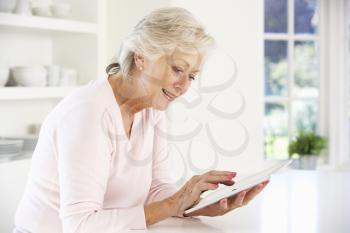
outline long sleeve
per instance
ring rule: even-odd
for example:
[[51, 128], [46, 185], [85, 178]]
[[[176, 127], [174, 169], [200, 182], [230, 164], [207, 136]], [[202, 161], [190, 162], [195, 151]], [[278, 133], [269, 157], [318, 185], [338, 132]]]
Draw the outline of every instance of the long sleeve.
[[148, 197], [147, 198], [146, 203], [150, 203], [162, 200], [174, 194], [177, 190], [175, 183], [171, 174], [170, 167], [171, 160], [168, 154], [167, 140], [165, 136], [159, 131], [160, 129], [163, 133], [166, 129], [166, 121], [164, 112], [158, 112], [158, 119], [155, 128], [154, 138], [153, 153], [152, 176], [152, 182]]
[[75, 232], [89, 233], [104, 232], [102, 233], [116, 232], [126, 229], [145, 229], [146, 225], [143, 205], [133, 206], [129, 208], [117, 209], [103, 209], [103, 203], [109, 176], [112, 150], [112, 141], [106, 130], [111, 123], [108, 114], [95, 104], [85, 103], [80, 103], [63, 116], [57, 127], [55, 140], [57, 149], [58, 169], [60, 192], [60, 216], [64, 233], [77, 233]]

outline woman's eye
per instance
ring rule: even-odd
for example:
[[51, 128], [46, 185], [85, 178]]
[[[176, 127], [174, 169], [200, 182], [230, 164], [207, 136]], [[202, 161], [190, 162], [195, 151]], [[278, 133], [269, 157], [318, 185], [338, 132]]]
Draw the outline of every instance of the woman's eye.
[[189, 77], [193, 82], [195, 80], [195, 76], [194, 75], [190, 75]]
[[177, 73], [183, 73], [183, 72], [180, 68], [176, 67], [173, 67], [173, 70]]

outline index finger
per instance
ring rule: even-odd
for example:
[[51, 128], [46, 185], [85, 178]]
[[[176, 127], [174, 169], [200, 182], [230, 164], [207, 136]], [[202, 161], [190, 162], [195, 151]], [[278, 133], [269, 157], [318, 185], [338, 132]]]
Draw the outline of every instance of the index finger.
[[238, 173], [231, 171], [222, 171], [216, 170], [212, 170], [204, 174], [205, 175], [220, 176], [225, 175], [223, 176], [227, 175], [225, 176], [232, 175], [234, 176]]

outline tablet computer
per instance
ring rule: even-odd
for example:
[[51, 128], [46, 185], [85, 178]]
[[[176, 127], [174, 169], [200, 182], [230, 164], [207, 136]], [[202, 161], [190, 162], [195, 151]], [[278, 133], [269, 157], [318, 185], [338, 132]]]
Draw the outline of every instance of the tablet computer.
[[215, 203], [221, 200], [221, 199], [230, 197], [235, 195], [240, 192], [251, 188], [267, 180], [269, 180], [271, 175], [284, 168], [288, 166], [293, 160], [289, 160], [278, 162], [274, 165], [268, 168], [253, 174], [246, 176], [239, 180], [232, 186], [225, 186], [216, 190], [206, 191], [210, 193], [202, 199], [194, 206], [188, 209], [183, 213], [188, 214]]

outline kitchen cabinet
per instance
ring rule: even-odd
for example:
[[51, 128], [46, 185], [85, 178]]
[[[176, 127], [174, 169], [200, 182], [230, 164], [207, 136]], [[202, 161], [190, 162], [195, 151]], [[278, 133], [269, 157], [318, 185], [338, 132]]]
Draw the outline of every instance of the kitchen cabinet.
[[47, 17], [9, 13], [0, 13], [0, 66], [14, 67], [19, 66], [36, 66], [55, 65], [76, 70], [78, 75], [77, 86], [29, 87], [0, 87], [0, 136], [25, 135], [29, 133], [29, 128], [33, 125], [40, 125], [46, 116], [59, 100], [75, 90], [79, 86], [104, 75], [104, 70], [107, 63], [105, 30], [106, 26], [106, 0], [92, 0], [88, 3], [83, 0], [75, 0], [73, 1], [65, 1], [71, 5], [71, 16], [64, 18]]
[[5, 233], [12, 232], [14, 224], [14, 215], [18, 204], [23, 194], [28, 175], [30, 168], [30, 164], [31, 160], [28, 158], [25, 159], [15, 160], [4, 163], [0, 163], [0, 183], [1, 187], [0, 196], [0, 217], [0, 232]]

